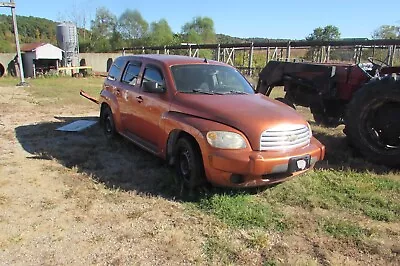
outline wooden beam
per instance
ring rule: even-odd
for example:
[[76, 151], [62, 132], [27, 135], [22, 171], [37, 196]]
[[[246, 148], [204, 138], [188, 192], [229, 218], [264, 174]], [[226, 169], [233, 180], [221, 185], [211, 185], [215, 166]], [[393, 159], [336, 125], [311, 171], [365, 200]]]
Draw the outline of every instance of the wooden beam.
[[92, 69], [92, 66], [78, 66], [76, 67], [59, 67], [58, 70], [75, 70], [88, 69]]
[[[375, 40], [361, 39], [363, 40], [355, 39], [345, 39], [343, 40], [321, 41], [316, 41], [296, 40], [290, 41], [290, 45], [292, 49], [297, 48], [319, 47], [324, 46], [341, 47], [356, 46], [360, 45], [364, 47], [375, 46], [381, 46], [400, 45], [400, 39], [379, 39]], [[257, 42], [253, 43], [253, 49], [260, 48], [266, 49], [266, 47], [276, 48], [274, 47], [283, 48], [287, 48], [288, 41], [272, 41], [268, 42]], [[251, 43], [239, 43], [235, 44], [219, 44], [221, 49], [226, 48], [241, 48], [245, 49], [251, 46]], [[191, 49], [218, 49], [218, 44], [191, 44]], [[166, 46], [167, 49], [177, 49], [175, 50], [183, 49], [188, 50], [190, 45], [186, 44], [184, 45], [176, 45]], [[164, 49], [164, 46], [146, 46], [145, 49], [154, 51]], [[141, 50], [143, 49], [142, 45], [137, 47], [132, 47], [124, 49], [129, 51], [136, 50]], [[115, 51], [120, 51], [123, 49], [119, 49]]]
[[2, 7], [15, 8], [15, 3], [13, 2], [0, 2], [0, 7]]
[[249, 55], [248, 71], [248, 75], [250, 75], [251, 77], [252, 73], [253, 60], [254, 52], [254, 48], [253, 41], [250, 46]]

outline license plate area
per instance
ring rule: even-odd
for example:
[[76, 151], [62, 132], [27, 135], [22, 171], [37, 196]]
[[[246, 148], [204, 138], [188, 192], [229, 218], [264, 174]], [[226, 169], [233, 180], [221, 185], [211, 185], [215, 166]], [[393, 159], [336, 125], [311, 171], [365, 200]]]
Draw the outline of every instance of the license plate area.
[[309, 155], [304, 155], [306, 156], [302, 156], [294, 157], [289, 159], [288, 170], [289, 173], [292, 173], [305, 170], [309, 168], [310, 168], [311, 156]]

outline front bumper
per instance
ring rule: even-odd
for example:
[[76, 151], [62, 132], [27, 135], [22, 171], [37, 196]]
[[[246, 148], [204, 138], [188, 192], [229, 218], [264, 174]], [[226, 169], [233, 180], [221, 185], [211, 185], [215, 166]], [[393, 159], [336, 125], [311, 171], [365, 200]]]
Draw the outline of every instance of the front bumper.
[[[262, 186], [282, 182], [290, 178], [305, 172], [314, 166], [316, 162], [322, 160], [325, 154], [325, 147], [313, 137], [310, 144], [304, 147], [284, 152], [272, 152], [248, 151], [216, 150], [212, 151], [208, 154], [203, 154], [206, 176], [209, 182], [215, 185], [230, 187], [249, 187]], [[310, 155], [311, 159], [310, 163], [311, 167], [305, 170], [291, 173], [288, 171], [289, 165], [289, 160], [294, 157], [303, 156]]]

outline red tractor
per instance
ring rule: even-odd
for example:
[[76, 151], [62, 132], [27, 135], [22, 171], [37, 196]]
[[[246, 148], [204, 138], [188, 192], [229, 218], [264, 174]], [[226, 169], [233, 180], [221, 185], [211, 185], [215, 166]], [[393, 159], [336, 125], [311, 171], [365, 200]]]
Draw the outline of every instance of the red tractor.
[[390, 67], [383, 62], [369, 58], [370, 64], [343, 64], [339, 63], [329, 64], [301, 63], [274, 61], [269, 62], [259, 75], [259, 81], [256, 90], [260, 93], [270, 96], [271, 92], [275, 86], [284, 86], [285, 97], [277, 99], [293, 107], [297, 105], [309, 107], [317, 124], [336, 127], [340, 124], [345, 124], [345, 132], [351, 144], [364, 156], [371, 161], [391, 166], [400, 166], [400, 67]]

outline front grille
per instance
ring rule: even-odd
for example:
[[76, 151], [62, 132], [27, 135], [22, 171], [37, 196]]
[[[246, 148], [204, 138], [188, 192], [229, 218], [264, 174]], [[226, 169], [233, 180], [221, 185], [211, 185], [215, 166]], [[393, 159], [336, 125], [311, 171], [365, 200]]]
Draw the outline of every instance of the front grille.
[[261, 134], [260, 143], [260, 151], [276, 151], [292, 149], [305, 146], [309, 144], [311, 139], [311, 132], [309, 128], [305, 125], [282, 125], [277, 127], [266, 130]]

